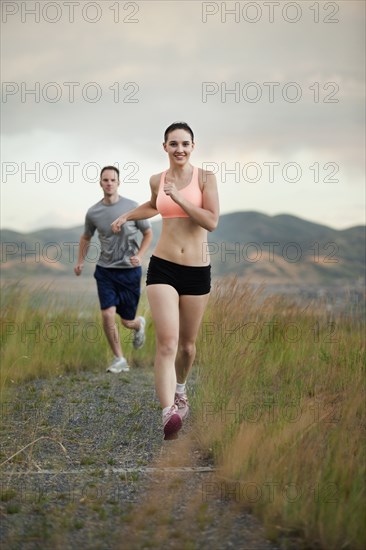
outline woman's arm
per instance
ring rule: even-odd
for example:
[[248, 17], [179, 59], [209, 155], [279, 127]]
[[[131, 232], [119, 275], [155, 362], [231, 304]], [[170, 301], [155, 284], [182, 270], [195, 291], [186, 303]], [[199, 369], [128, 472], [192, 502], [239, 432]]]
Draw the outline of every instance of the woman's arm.
[[143, 237], [137, 255], [141, 258], [145, 253], [148, 249], [152, 240], [153, 236], [152, 228], [151, 230], [150, 228], [143, 232]]
[[136, 267], [137, 266], [141, 265], [141, 260], [143, 256], [148, 249], [152, 240], [153, 236], [153, 233], [151, 228], [147, 229], [143, 232], [143, 237], [138, 251], [135, 256], [132, 256], [130, 260], [132, 265]]
[[216, 180], [215, 175], [211, 172], [202, 171], [202, 185], [203, 203], [202, 208], [194, 205], [182, 196], [176, 188], [174, 183], [166, 181], [164, 185], [164, 192], [168, 195], [199, 225], [208, 231], [212, 231], [217, 227], [219, 216], [219, 200]]
[[112, 230], [115, 234], [121, 230], [121, 226], [128, 221], [135, 221], [144, 219], [148, 219], [158, 214], [158, 210], [156, 208], [156, 198], [155, 185], [154, 175], [150, 180], [150, 184], [152, 193], [150, 200], [145, 203], [126, 213], [120, 216], [111, 224]]

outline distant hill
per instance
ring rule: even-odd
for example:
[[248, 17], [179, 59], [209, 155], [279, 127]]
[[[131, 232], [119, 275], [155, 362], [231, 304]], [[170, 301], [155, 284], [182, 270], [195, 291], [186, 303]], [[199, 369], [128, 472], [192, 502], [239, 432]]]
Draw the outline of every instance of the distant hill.
[[[261, 213], [248, 211], [222, 215], [217, 229], [208, 235], [208, 243], [204, 245], [202, 252], [204, 258], [210, 251], [213, 275], [218, 277], [230, 274], [247, 277], [259, 283], [302, 285], [341, 285], [360, 286], [365, 279], [365, 226], [357, 226], [344, 230], [337, 230], [290, 215], [269, 216]], [[83, 227], [79, 226], [70, 229], [50, 228], [24, 234], [5, 229], [1, 233], [1, 263], [2, 277], [6, 279], [33, 276], [73, 276], [73, 267], [77, 261], [78, 243]], [[85, 268], [85, 275], [92, 274], [99, 249], [98, 239], [94, 237]], [[153, 222], [154, 239], [150, 252], [154, 247], [160, 233], [161, 221]], [[146, 267], [149, 255], [145, 259], [144, 266]]]

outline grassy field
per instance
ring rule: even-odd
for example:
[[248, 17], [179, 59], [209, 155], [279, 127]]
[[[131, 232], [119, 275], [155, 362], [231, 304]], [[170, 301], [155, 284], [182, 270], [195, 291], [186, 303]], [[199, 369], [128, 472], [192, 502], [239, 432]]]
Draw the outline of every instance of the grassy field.
[[[95, 288], [92, 298], [89, 289], [85, 294], [72, 292], [61, 292], [59, 288], [55, 291], [51, 285], [46, 283], [31, 289], [26, 285], [19, 281], [3, 285], [1, 295], [1, 374], [0, 391], [2, 401], [6, 393], [15, 385], [33, 377], [41, 377], [54, 376], [66, 372], [93, 368], [102, 365], [107, 366], [112, 357], [103, 332], [100, 313]], [[133, 332], [121, 328], [120, 334], [121, 342], [124, 352], [131, 362], [148, 362], [154, 355], [154, 340], [151, 323], [148, 318], [147, 329], [147, 344], [137, 355], [132, 346]], [[147, 307], [146, 299], [143, 295], [140, 304], [139, 314], [146, 315]]]
[[[366, 544], [364, 521], [365, 490], [364, 391], [364, 355], [363, 320], [356, 308], [335, 314], [327, 305], [319, 301], [299, 306], [280, 296], [268, 296], [235, 279], [228, 278], [216, 284], [200, 331], [197, 360], [197, 380], [191, 400], [195, 417], [193, 434], [204, 453], [212, 457], [220, 470], [216, 481], [202, 485], [202, 499], [231, 499], [260, 518], [271, 540], [298, 538], [308, 547], [330, 549], [362, 549]], [[1, 399], [6, 400], [24, 380], [39, 377], [53, 377], [61, 373], [92, 368], [107, 364], [110, 354], [103, 334], [98, 307], [80, 293], [69, 300], [46, 284], [31, 290], [18, 281], [3, 286], [1, 316]], [[146, 300], [143, 294], [139, 311], [147, 317], [147, 345], [137, 354], [132, 347], [130, 333], [123, 328], [120, 333], [126, 355], [131, 363], [152, 365], [154, 354], [154, 334]]]
[[199, 354], [200, 376], [195, 398], [199, 443], [214, 455], [215, 462], [220, 466], [222, 476], [215, 485], [207, 487], [206, 498], [230, 496], [261, 518], [270, 537], [275, 539], [280, 535], [299, 536], [312, 546], [330, 549], [345, 548], [360, 549], [366, 546], [364, 515], [365, 495], [364, 385], [364, 325], [356, 310], [334, 316], [328, 306], [319, 302], [293, 306], [279, 296], [263, 298], [260, 291], [254, 292], [246, 285], [231, 279], [217, 285], [203, 324]]

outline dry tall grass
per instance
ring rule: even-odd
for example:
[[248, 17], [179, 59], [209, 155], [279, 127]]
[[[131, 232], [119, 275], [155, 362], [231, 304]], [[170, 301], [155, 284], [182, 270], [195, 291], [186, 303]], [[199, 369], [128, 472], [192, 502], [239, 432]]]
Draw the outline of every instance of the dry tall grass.
[[280, 297], [264, 297], [260, 289], [256, 291], [234, 279], [226, 279], [217, 285], [203, 324], [199, 348], [200, 375], [195, 397], [198, 437], [202, 446], [211, 451], [223, 474], [207, 492], [207, 497], [224, 498], [229, 496], [258, 515], [265, 524], [269, 536], [276, 537], [280, 534], [298, 535], [309, 543], [328, 549], [345, 548], [360, 549], [366, 546], [364, 515], [365, 496], [364, 385], [364, 338], [362, 318], [356, 315], [333, 314], [323, 303], [310, 303], [303, 307], [289, 303]]

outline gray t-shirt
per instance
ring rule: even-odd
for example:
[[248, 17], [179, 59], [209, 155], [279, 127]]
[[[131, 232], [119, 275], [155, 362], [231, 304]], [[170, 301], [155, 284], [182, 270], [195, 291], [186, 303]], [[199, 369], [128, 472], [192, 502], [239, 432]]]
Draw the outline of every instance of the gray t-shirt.
[[84, 235], [92, 237], [97, 229], [101, 247], [100, 254], [97, 264], [103, 267], [110, 268], [119, 268], [123, 269], [133, 267], [130, 262], [130, 258], [138, 252], [139, 248], [139, 243], [137, 240], [138, 232], [144, 232], [151, 227], [149, 220], [129, 221], [122, 225], [120, 233], [112, 233], [111, 225], [120, 215], [129, 211], [138, 206], [138, 203], [129, 199], [120, 196], [119, 201], [110, 205], [104, 204], [102, 200], [92, 206], [87, 212], [85, 219], [85, 224]]

